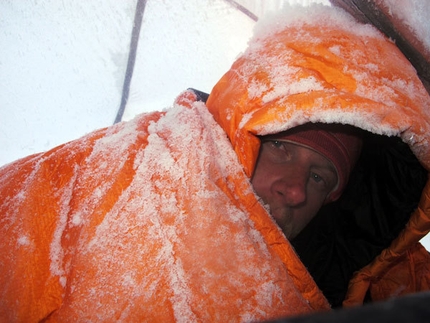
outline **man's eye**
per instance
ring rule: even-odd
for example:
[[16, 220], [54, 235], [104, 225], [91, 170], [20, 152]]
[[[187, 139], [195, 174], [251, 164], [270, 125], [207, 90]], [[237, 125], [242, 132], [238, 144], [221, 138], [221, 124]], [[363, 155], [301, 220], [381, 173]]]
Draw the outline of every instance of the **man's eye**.
[[267, 146], [265, 146], [269, 148], [268, 153], [268, 155], [274, 163], [282, 163], [289, 162], [292, 157], [292, 153], [287, 143], [281, 140], [272, 139], [274, 140], [270, 140], [266, 141]]
[[279, 149], [284, 148], [283, 142], [278, 140], [271, 140], [270, 143], [274, 148], [278, 148]]
[[323, 182], [324, 182], [324, 179], [319, 175], [313, 172], [312, 171], [310, 175], [313, 180], [318, 183]]

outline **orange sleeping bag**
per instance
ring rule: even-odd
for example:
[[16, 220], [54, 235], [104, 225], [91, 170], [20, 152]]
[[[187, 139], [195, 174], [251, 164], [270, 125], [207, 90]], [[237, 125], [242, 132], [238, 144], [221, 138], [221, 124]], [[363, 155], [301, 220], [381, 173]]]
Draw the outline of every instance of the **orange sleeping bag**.
[[[1, 289], [0, 322], [37, 322], [42, 320], [63, 322], [90, 321], [163, 321], [247, 321], [309, 312], [313, 309], [329, 308], [327, 303], [283, 236], [256, 198], [223, 131], [213, 120], [203, 103], [196, 103], [190, 108], [177, 106], [165, 114], [153, 113], [97, 132], [43, 154], [35, 155], [1, 168], [1, 250], [0, 282]], [[293, 264], [294, 276], [288, 275], [278, 251]]]

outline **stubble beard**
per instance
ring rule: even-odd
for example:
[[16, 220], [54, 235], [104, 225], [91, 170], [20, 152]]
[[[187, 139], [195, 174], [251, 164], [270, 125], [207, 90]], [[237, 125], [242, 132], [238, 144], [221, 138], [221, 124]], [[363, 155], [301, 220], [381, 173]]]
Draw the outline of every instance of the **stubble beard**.
[[270, 207], [270, 204], [266, 203], [264, 203], [266, 209], [275, 221], [282, 231], [288, 240], [291, 238], [292, 234], [293, 226], [292, 227], [293, 220], [293, 216], [291, 208], [283, 206], [277, 207]]

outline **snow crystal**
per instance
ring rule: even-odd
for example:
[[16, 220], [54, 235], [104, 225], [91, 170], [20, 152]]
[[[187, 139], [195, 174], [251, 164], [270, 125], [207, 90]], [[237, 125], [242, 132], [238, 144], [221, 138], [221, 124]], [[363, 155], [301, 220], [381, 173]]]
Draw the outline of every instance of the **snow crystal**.
[[60, 285], [64, 288], [66, 285], [67, 281], [67, 277], [65, 276], [60, 276], [59, 281]]
[[368, 64], [364, 64], [365, 68], [370, 71], [375, 73], [379, 71], [379, 67], [375, 64], [371, 63], [366, 63]]
[[67, 226], [68, 218], [69, 213], [70, 209], [69, 203], [72, 195], [79, 168], [78, 166], [75, 166], [72, 178], [68, 183], [68, 184], [61, 192], [57, 192], [60, 196], [60, 212], [58, 218], [57, 225], [52, 238], [50, 246], [50, 261], [51, 259], [50, 268], [51, 274], [55, 276], [60, 276], [60, 284], [65, 284], [65, 272], [63, 267], [63, 263], [64, 251], [61, 242], [63, 234]]
[[241, 121], [238, 127], [239, 129], [243, 128], [248, 121], [252, 118], [254, 112], [249, 112], [251, 113], [245, 113], [242, 117]]
[[[135, 141], [138, 133], [137, 128], [137, 118], [129, 122], [117, 124], [108, 128], [106, 134], [97, 141], [93, 148], [93, 152], [89, 158], [93, 158], [95, 156], [102, 156], [109, 150], [115, 153], [118, 159], [123, 160], [127, 155], [127, 151], [131, 143]], [[104, 169], [107, 163], [102, 160], [97, 163], [100, 168]]]
[[256, 296], [258, 300], [259, 303], [266, 307], [271, 307], [272, 305], [273, 297], [274, 299], [273, 295], [275, 295], [279, 298], [282, 294], [281, 290], [280, 290], [279, 286], [277, 286], [272, 282], [267, 282], [263, 284], [259, 290], [257, 295]]
[[22, 190], [15, 195], [15, 199], [18, 201], [24, 201], [26, 196], [26, 194], [24, 190]]
[[[261, 82], [255, 80], [251, 80], [247, 88], [248, 94], [250, 99], [258, 98], [263, 96], [263, 95], [268, 89], [267, 85]], [[231, 117], [227, 119], [228, 120], [230, 120]]]
[[99, 187], [95, 189], [93, 195], [94, 198], [97, 199], [101, 198], [103, 196], [103, 192], [101, 188]]
[[283, 97], [287, 95], [292, 95], [298, 93], [302, 93], [311, 91], [315, 91], [322, 90], [323, 86], [314, 78], [316, 77], [308, 76], [310, 77], [300, 79], [296, 81], [293, 81], [289, 84], [284, 84], [283, 80], [286, 79], [282, 76], [278, 75], [279, 79], [283, 81], [277, 82], [274, 76], [274, 89], [263, 96], [262, 103], [267, 103], [278, 98]]
[[28, 237], [26, 236], [23, 236], [19, 237], [17, 242], [18, 242], [19, 245], [26, 246], [30, 245], [30, 241]]
[[82, 224], [82, 216], [81, 212], [78, 212], [76, 213], [71, 216], [71, 224], [75, 226], [77, 226]]
[[328, 48], [329, 51], [338, 56], [340, 56], [341, 52], [341, 50], [340, 46], [339, 46], [335, 45], [337, 46], [332, 46]]
[[133, 273], [129, 272], [127, 272], [122, 275], [122, 283], [120, 283], [124, 286], [135, 286], [136, 284], [136, 282], [134, 278], [133, 277]]
[[316, 3], [304, 8], [299, 5], [287, 5], [279, 11], [268, 14], [258, 21], [254, 28], [254, 37], [250, 41], [250, 46], [258, 39], [263, 39], [278, 32], [286, 27], [294, 25], [298, 30], [303, 25], [319, 21], [322, 29], [325, 26], [332, 26], [341, 30], [353, 31], [357, 35], [383, 38], [382, 34], [377, 31], [371, 26], [357, 23], [351, 16], [344, 11], [336, 7], [332, 7], [322, 4]]

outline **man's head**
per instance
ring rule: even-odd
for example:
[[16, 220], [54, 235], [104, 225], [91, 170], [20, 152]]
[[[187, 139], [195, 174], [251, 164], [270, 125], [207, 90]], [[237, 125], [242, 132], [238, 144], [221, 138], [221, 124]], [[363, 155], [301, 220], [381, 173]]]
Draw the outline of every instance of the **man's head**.
[[337, 125], [307, 124], [279, 134], [262, 137], [260, 153], [252, 179], [252, 183], [256, 192], [269, 207], [272, 215], [289, 240], [293, 239], [310, 221], [317, 213], [321, 206], [338, 199], [346, 186], [351, 171], [360, 154], [362, 142], [358, 130], [349, 126]]

